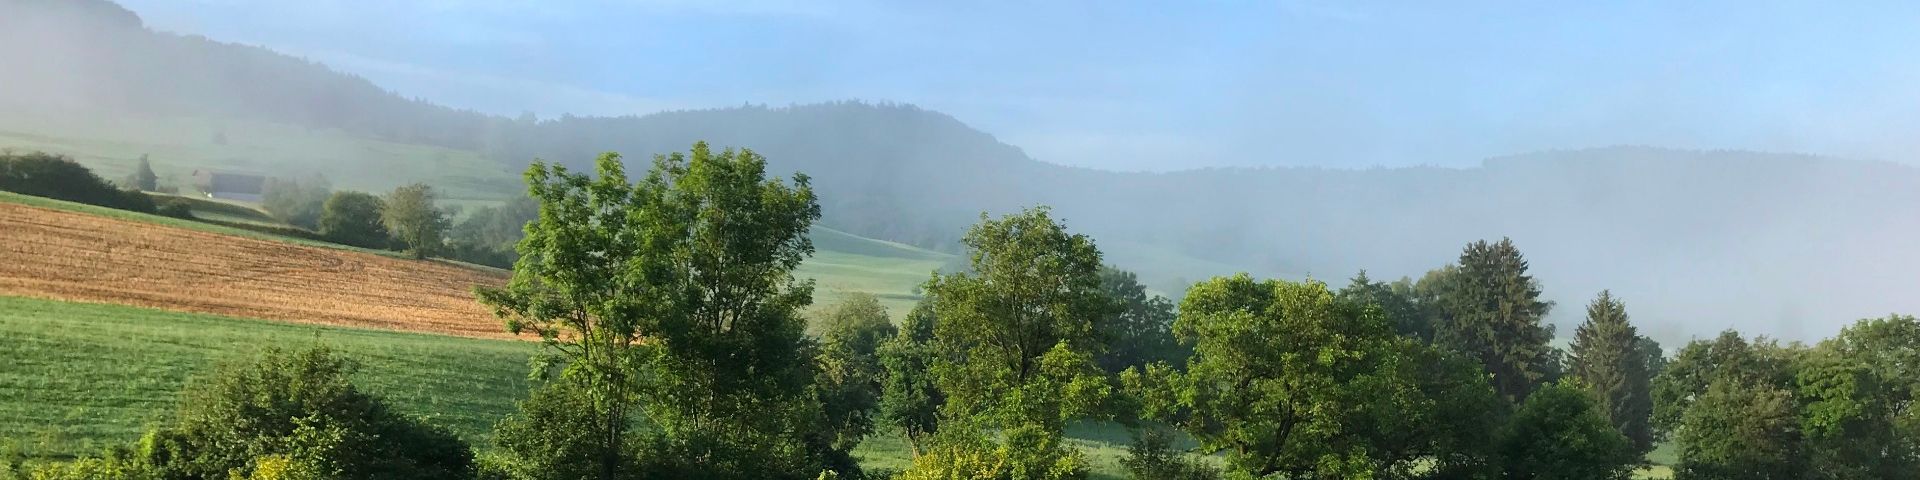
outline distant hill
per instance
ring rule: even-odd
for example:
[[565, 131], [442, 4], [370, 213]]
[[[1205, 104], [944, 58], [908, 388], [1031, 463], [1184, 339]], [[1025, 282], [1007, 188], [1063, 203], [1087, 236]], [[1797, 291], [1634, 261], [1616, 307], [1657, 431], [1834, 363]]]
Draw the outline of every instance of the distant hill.
[[[1113, 263], [1139, 271], [1157, 291], [1180, 292], [1185, 283], [1240, 270], [1265, 275], [1318, 278], [1337, 285], [1363, 267], [1375, 278], [1414, 276], [1452, 260], [1469, 240], [1510, 236], [1528, 254], [1567, 336], [1591, 295], [1610, 287], [1648, 330], [1669, 343], [1731, 327], [1792, 338], [1823, 337], [1854, 318], [1920, 310], [1920, 177], [1912, 166], [1771, 153], [1622, 147], [1543, 152], [1486, 160], [1480, 167], [1343, 170], [1311, 168], [1221, 168], [1165, 173], [1118, 173], [1047, 164], [948, 115], [907, 105], [844, 102], [772, 108], [751, 106], [609, 118], [506, 119], [404, 99], [360, 78], [268, 50], [145, 30], [135, 15], [103, 0], [0, 0], [0, 63], [11, 66], [0, 106], [83, 116], [136, 115], [235, 118], [341, 132], [373, 139], [469, 151], [514, 170], [537, 157], [585, 168], [599, 151], [620, 151], [638, 169], [652, 153], [683, 150], [695, 140], [752, 148], [768, 157], [774, 174], [807, 173], [821, 192], [826, 226], [852, 234], [952, 252], [960, 235], [984, 211], [1002, 213], [1028, 205], [1049, 204], [1073, 229], [1095, 235]], [[1287, 145], [1273, 145], [1269, 155], [1286, 156]]]

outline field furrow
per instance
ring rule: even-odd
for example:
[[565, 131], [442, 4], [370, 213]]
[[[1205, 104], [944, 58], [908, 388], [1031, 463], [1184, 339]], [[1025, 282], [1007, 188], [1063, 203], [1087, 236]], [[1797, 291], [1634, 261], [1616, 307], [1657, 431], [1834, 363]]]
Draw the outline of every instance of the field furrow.
[[309, 323], [404, 330], [474, 337], [506, 337], [498, 321], [471, 297], [474, 286], [504, 284], [506, 274], [431, 261], [412, 261], [343, 250], [303, 246], [0, 202], [0, 295], [17, 295], [77, 301], [125, 304], [184, 311]]

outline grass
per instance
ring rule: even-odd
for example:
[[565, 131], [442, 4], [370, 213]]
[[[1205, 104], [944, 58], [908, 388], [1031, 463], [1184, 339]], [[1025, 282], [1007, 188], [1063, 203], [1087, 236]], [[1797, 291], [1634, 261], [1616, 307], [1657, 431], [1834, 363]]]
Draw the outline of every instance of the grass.
[[323, 344], [337, 349], [363, 364], [355, 383], [395, 404], [402, 412], [428, 416], [472, 441], [482, 441], [494, 422], [510, 412], [527, 391], [528, 358], [538, 346], [529, 342], [476, 340], [442, 336], [292, 324], [111, 305], [76, 303], [0, 296], [0, 337], [6, 338], [10, 364], [0, 370], [0, 437], [29, 456], [60, 458], [98, 453], [107, 446], [131, 444], [148, 426], [168, 419], [183, 384], [224, 360], [246, 355], [270, 344], [292, 348]]
[[[514, 403], [527, 394], [528, 357], [539, 347], [531, 342], [467, 339], [421, 334], [304, 325], [110, 305], [65, 302], [0, 296], [0, 333], [10, 349], [7, 368], [0, 369], [0, 440], [32, 458], [64, 458], [97, 454], [111, 446], [132, 444], [147, 427], [166, 420], [175, 407], [179, 391], [190, 379], [227, 360], [241, 358], [269, 345], [297, 348], [319, 344], [335, 348], [363, 365], [354, 380], [358, 386], [394, 404], [402, 412], [432, 418], [482, 449], [491, 426], [514, 409]], [[1123, 429], [1109, 424], [1084, 424], [1071, 427], [1072, 444], [1080, 447], [1096, 465], [1096, 478], [1122, 478], [1118, 464], [1129, 438]], [[899, 468], [908, 465], [909, 451], [896, 434], [874, 434], [855, 453], [868, 467]]]
[[[195, 118], [145, 118], [134, 116], [76, 119], [11, 112], [0, 116], [0, 149], [35, 150], [68, 155], [110, 180], [118, 180], [134, 169], [140, 156], [147, 155], [161, 181], [188, 190], [192, 170], [206, 168], [298, 178], [318, 173], [327, 177], [335, 188], [381, 193], [411, 182], [428, 182], [447, 199], [499, 201], [524, 190], [518, 172], [472, 151], [370, 139], [337, 131], [260, 122]], [[227, 139], [224, 145], [215, 141], [216, 132]]]
[[861, 292], [875, 295], [895, 320], [903, 318], [921, 296], [917, 288], [928, 279], [933, 271], [947, 262], [953, 255], [897, 243], [865, 238], [823, 227], [816, 227], [810, 232], [816, 248], [815, 255], [802, 264], [795, 275], [816, 280], [815, 310], [829, 308], [848, 292]]

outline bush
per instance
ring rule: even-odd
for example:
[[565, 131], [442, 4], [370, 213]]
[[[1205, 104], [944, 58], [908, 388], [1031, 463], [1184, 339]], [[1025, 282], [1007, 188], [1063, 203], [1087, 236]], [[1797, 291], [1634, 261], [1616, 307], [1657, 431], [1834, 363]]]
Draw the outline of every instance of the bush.
[[120, 190], [112, 184], [66, 156], [35, 152], [26, 154], [0, 153], [0, 190], [16, 193], [146, 213], [155, 213], [155, 206], [152, 200], [141, 192]]
[[1219, 472], [1208, 466], [1196, 462], [1187, 455], [1173, 449], [1173, 435], [1167, 430], [1152, 428], [1146, 428], [1139, 431], [1129, 450], [1129, 456], [1119, 461], [1132, 478], [1143, 480], [1212, 480], [1220, 477]]
[[368, 248], [383, 248], [388, 245], [390, 237], [381, 217], [384, 203], [379, 197], [362, 192], [343, 191], [333, 193], [324, 203], [318, 222], [318, 233], [324, 238], [332, 242]]
[[193, 219], [194, 217], [191, 201], [179, 198], [164, 198], [156, 202], [156, 213], [165, 216], [184, 219]]
[[[169, 478], [216, 478], [244, 474], [256, 478], [310, 478], [297, 475], [325, 473], [328, 478], [469, 479], [473, 467], [470, 449], [450, 432], [395, 413], [385, 403], [358, 390], [348, 379], [356, 366], [322, 347], [295, 353], [269, 349], [254, 362], [229, 366], [189, 387], [174, 425], [149, 434], [141, 443], [136, 455]], [[298, 465], [269, 464], [283, 458]]]
[[1641, 458], [1629, 440], [1611, 426], [1607, 418], [1595, 408], [1595, 401], [1580, 387], [1564, 384], [1545, 386], [1530, 395], [1497, 436], [1497, 441], [1508, 478], [1535, 479], [1627, 479]]
[[[563, 377], [536, 390], [530, 398], [520, 403], [518, 412], [502, 420], [495, 426], [492, 438], [494, 450], [481, 465], [482, 478], [520, 480], [567, 480], [596, 478], [601, 467], [603, 451], [595, 434], [605, 430], [598, 425], [599, 419], [591, 391], [577, 382]], [[622, 471], [629, 470], [631, 463], [630, 448], [618, 453]]]

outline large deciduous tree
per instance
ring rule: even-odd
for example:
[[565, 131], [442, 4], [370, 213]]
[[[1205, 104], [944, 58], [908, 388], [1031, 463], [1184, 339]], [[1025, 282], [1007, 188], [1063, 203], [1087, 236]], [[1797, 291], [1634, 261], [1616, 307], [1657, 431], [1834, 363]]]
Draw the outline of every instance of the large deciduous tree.
[[1554, 332], [1541, 322], [1553, 304], [1539, 300], [1541, 292], [1536, 280], [1528, 274], [1529, 264], [1509, 239], [1494, 243], [1479, 241], [1468, 245], [1459, 258], [1457, 267], [1442, 286], [1441, 301], [1449, 314], [1436, 333], [1439, 342], [1477, 357], [1491, 374], [1495, 390], [1508, 401], [1517, 403], [1544, 381], [1550, 380], [1557, 368], [1554, 364], [1554, 351], [1549, 345]]
[[1063, 441], [1066, 421], [1098, 412], [1110, 388], [1092, 357], [1099, 345], [1092, 328], [1115, 313], [1114, 303], [1100, 285], [1101, 256], [1090, 237], [1068, 232], [1043, 206], [992, 220], [985, 216], [963, 239], [970, 250], [970, 271], [936, 276], [924, 286], [936, 321], [931, 346], [938, 359], [932, 367], [937, 387], [946, 396], [939, 429], [943, 440], [930, 455], [922, 455], [908, 473], [922, 477], [943, 475], [962, 457], [989, 451], [1013, 478], [1082, 478], [1088, 472], [1085, 460]]
[[507, 288], [480, 291], [482, 301], [494, 307], [514, 333], [537, 333], [567, 367], [562, 372], [586, 384], [597, 418], [601, 478], [612, 478], [620, 466], [632, 410], [639, 408], [654, 427], [643, 443], [642, 464], [655, 474], [693, 478], [787, 478], [819, 471], [819, 452], [808, 447], [801, 430], [818, 423], [818, 406], [808, 394], [815, 372], [800, 310], [811, 302], [812, 282], [797, 280], [791, 272], [814, 250], [806, 232], [821, 213], [807, 177], [797, 174], [791, 184], [766, 176], [764, 158], [748, 150], [715, 152], [700, 142], [689, 153], [655, 157], [648, 176], [631, 184], [616, 153], [598, 159], [598, 176], [576, 175], [557, 165], [534, 163], [527, 172], [530, 196], [540, 203], [540, 214], [518, 246], [520, 257]]
[[1374, 304], [1341, 301], [1320, 282], [1256, 281], [1244, 274], [1207, 281], [1190, 289], [1181, 306], [1175, 334], [1195, 347], [1186, 372], [1177, 372], [1163, 364], [1123, 374], [1123, 383], [1140, 398], [1145, 416], [1174, 423], [1194, 437], [1205, 452], [1225, 452], [1230, 471], [1257, 478], [1406, 478], [1426, 469], [1453, 471], [1483, 462], [1480, 451], [1500, 404], [1474, 363], [1396, 334]]
[[1571, 373], [1593, 394], [1598, 409], [1615, 429], [1631, 441], [1638, 451], [1644, 453], [1653, 449], [1654, 437], [1651, 422], [1652, 404], [1648, 356], [1643, 349], [1637, 329], [1631, 324], [1623, 303], [1608, 291], [1603, 291], [1588, 305], [1586, 321], [1577, 328], [1570, 352]]
[[383, 222], [384, 200], [368, 193], [349, 191], [340, 191], [332, 194], [325, 203], [318, 224], [318, 233], [332, 242], [368, 248], [381, 248], [387, 246], [389, 234]]
[[1100, 275], [1102, 287], [1117, 304], [1118, 309], [1114, 315], [1096, 325], [1096, 331], [1107, 347], [1095, 359], [1106, 372], [1117, 373], [1129, 367], [1141, 367], [1156, 362], [1164, 362], [1175, 365], [1183, 365], [1187, 351], [1175, 339], [1171, 330], [1176, 316], [1173, 301], [1157, 295], [1149, 295], [1134, 273], [1110, 267], [1102, 267]]

